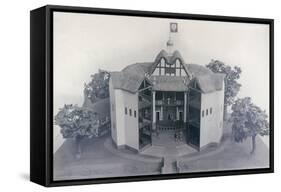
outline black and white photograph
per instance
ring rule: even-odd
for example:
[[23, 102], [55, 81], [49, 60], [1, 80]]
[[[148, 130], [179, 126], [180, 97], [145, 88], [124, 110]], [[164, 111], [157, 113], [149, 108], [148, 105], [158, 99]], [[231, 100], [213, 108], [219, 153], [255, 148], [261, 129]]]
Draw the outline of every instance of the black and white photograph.
[[213, 192], [267, 192], [280, 186], [281, 170], [281, 117], [281, 85], [281, 57], [279, 53], [281, 49], [281, 15], [279, 2], [272, 0], [253, 1], [249, 0], [189, 0], [156, 1], [148, 0], [59, 0], [10, 0], [1, 2], [0, 12], [1, 24], [0, 36], [1, 58], [1, 88], [0, 191], [39, 192], [120, 192], [172, 192], [176, 191]]
[[58, 181], [118, 177], [192, 173], [218, 171], [245, 170], [270, 168], [270, 75], [270, 26], [266, 24], [241, 22], [145, 17], [53, 11], [53, 18], [53, 160], [53, 180]]

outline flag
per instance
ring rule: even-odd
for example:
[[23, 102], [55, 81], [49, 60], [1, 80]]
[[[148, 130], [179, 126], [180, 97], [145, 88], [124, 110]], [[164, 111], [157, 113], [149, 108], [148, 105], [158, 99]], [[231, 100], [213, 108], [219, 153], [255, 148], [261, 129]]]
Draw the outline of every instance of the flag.
[[178, 31], [178, 23], [170, 23], [170, 32], [173, 33], [177, 33]]

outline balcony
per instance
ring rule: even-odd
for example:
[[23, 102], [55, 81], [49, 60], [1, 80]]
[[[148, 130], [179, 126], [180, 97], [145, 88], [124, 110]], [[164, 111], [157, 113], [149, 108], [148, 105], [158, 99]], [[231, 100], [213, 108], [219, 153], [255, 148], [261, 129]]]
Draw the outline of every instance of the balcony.
[[147, 119], [142, 118], [139, 122], [139, 127], [140, 129], [151, 126], [151, 121]]
[[200, 119], [194, 118], [190, 119], [188, 122], [189, 124], [194, 126], [195, 127], [201, 128], [200, 127]]
[[139, 100], [142, 101], [151, 102], [152, 98], [153, 97], [143, 94], [139, 94]]
[[184, 101], [180, 100], [165, 99], [163, 100], [155, 100], [155, 104], [158, 105], [175, 106], [180, 106], [184, 104]]
[[201, 103], [200, 98], [196, 97], [191, 97], [189, 101], [189, 102], [190, 107], [197, 109], [199, 109], [199, 111], [201, 107]]
[[152, 106], [153, 105], [149, 102], [142, 100], [144, 101], [139, 101], [138, 105], [139, 109], [140, 110], [148, 108], [151, 108]]

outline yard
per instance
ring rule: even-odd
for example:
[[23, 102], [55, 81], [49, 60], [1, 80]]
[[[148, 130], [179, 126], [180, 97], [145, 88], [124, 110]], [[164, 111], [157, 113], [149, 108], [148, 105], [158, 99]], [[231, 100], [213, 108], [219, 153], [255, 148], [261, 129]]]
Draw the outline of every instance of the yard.
[[269, 168], [269, 149], [268, 145], [264, 143], [265, 139], [260, 136], [256, 137], [256, 150], [254, 154], [250, 154], [252, 145], [250, 137], [242, 143], [237, 143], [231, 139], [231, 125], [228, 121], [224, 121], [224, 140], [219, 148], [213, 152], [205, 151], [200, 155], [196, 157], [181, 158], [180, 163], [180, 167], [183, 172], [191, 172], [212, 171], [229, 170], [242, 169], [265, 168]]
[[[122, 150], [113, 149], [113, 146], [109, 147], [110, 136], [104, 136], [97, 139], [87, 139], [83, 141], [82, 146], [83, 151], [81, 159], [75, 159], [75, 146], [74, 141], [70, 139], [66, 140], [54, 155], [54, 180], [60, 180], [107, 177], [126, 176], [160, 174], [162, 165], [160, 160], [124, 149]], [[225, 131], [225, 135], [228, 135], [218, 148], [213, 148], [207, 149], [191, 156], [185, 156], [177, 158], [180, 169], [180, 172], [195, 172], [210, 171], [231, 170], [240, 169], [263, 168], [267, 168], [269, 165], [269, 150], [260, 137], [257, 137], [257, 146], [255, 154], [250, 155], [251, 147], [251, 138], [248, 139], [242, 143], [237, 143], [231, 140], [229, 136], [229, 125], [226, 124]]]
[[251, 139], [249, 138], [242, 143], [236, 143], [232, 141], [225, 142], [223, 150], [218, 153], [213, 153], [204, 155], [199, 158], [195, 158], [191, 160], [187, 159], [182, 161], [181, 164], [182, 172], [190, 172], [213, 171], [230, 170], [241, 169], [264, 168], [269, 168], [269, 151], [267, 146], [263, 142], [260, 137], [257, 137], [257, 148], [255, 154], [250, 154], [251, 148]]
[[[82, 154], [81, 159], [75, 159], [75, 146], [74, 141], [70, 139], [65, 141], [64, 143], [58, 150], [54, 155], [54, 180], [82, 179], [85, 178], [93, 178], [110, 177], [123, 176], [144, 175], [159, 174], [160, 165], [157, 161], [152, 161], [149, 163], [139, 160], [135, 158], [127, 158], [128, 155], [135, 156], [139, 156], [127, 150], [120, 151], [121, 155], [117, 155], [104, 147], [104, 144], [108, 136], [106, 136], [96, 139], [88, 139], [82, 142], [82, 147], [83, 151]], [[127, 153], [127, 156], [122, 157], [122, 153]]]

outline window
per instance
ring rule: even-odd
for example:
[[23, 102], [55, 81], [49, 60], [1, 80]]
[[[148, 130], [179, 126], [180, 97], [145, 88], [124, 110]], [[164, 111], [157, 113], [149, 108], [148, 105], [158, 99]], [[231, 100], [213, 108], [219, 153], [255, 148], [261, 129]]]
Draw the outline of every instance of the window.
[[127, 107], [125, 107], [125, 113], [127, 116]]
[[132, 109], [129, 109], [129, 113], [131, 117], [132, 115]]
[[159, 66], [164, 67], [165, 67], [165, 59], [163, 57], [161, 60], [161, 65]]
[[179, 120], [182, 121], [183, 119], [183, 112], [181, 110], [179, 113]]
[[212, 114], [212, 108], [210, 108], [210, 114]]
[[176, 62], [176, 68], [180, 68], [181, 65], [179, 59], [177, 59]]
[[208, 109], [206, 109], [206, 116], [208, 116]]
[[178, 67], [176, 70], [176, 76], [180, 76], [180, 69]]
[[116, 110], [114, 108], [114, 104], [112, 104], [112, 111]]
[[202, 117], [204, 117], [204, 110], [202, 110]]
[[165, 75], [165, 73], [164, 68], [159, 69], [162, 71], [160, 71], [161, 75]]
[[136, 117], [136, 109], [134, 112], [134, 117]]

